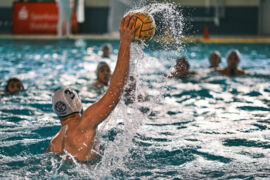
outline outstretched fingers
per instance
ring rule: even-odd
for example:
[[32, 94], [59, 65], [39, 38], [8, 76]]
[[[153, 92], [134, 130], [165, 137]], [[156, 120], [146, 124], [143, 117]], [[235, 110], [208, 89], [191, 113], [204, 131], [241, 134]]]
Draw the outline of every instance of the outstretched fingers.
[[134, 28], [133, 26], [132, 32], [135, 32], [140, 28], [141, 24], [137, 24]]
[[120, 27], [123, 27], [125, 23], [126, 18], [122, 18], [120, 25]]
[[130, 22], [131, 15], [127, 15], [129, 16], [125, 17], [125, 22], [124, 23], [125, 27], [128, 27]]
[[137, 18], [134, 16], [132, 16], [129, 23], [129, 29], [132, 29], [134, 26], [136, 22]]

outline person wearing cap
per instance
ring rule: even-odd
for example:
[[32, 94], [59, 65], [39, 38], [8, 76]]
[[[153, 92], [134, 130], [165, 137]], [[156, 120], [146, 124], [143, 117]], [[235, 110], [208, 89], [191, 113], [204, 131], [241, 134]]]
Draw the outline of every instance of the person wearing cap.
[[111, 71], [109, 66], [106, 62], [102, 61], [103, 62], [99, 62], [98, 66], [97, 64], [96, 73], [97, 79], [93, 84], [94, 86], [99, 87], [103, 87], [108, 85], [111, 75]]
[[5, 94], [15, 94], [20, 92], [24, 90], [24, 88], [23, 84], [21, 80], [17, 78], [10, 78], [7, 83], [7, 84], [5, 88]]
[[98, 155], [98, 150], [94, 147], [97, 147], [95, 139], [96, 132], [98, 125], [106, 119], [117, 105], [123, 90], [129, 70], [130, 50], [130, 46], [131, 42], [134, 38], [134, 34], [140, 25], [135, 26], [136, 17], [126, 16], [128, 17], [123, 18], [120, 25], [120, 47], [116, 67], [111, 79], [111, 81], [107, 91], [101, 99], [89, 107], [82, 113], [82, 105], [79, 97], [74, 90], [67, 88], [63, 88], [55, 92], [53, 98], [53, 109], [60, 119], [61, 124], [61, 128], [55, 137], [51, 141], [47, 150], [47, 152], [53, 152], [59, 154], [66, 154], [71, 159], [75, 159], [79, 161], [87, 161], [94, 160]]
[[230, 51], [227, 57], [227, 67], [226, 67], [222, 69], [216, 71], [219, 72], [221, 74], [228, 76], [239, 76], [249, 74], [240, 68], [238, 66], [241, 60], [240, 58], [240, 54], [238, 50], [233, 50], [231, 51]]
[[215, 51], [211, 53], [209, 57], [210, 68], [213, 68], [214, 71], [218, 69], [219, 67], [220, 62], [221, 64], [221, 56], [219, 52], [217, 51]]
[[102, 57], [105, 58], [110, 58], [111, 50], [112, 48], [110, 44], [105, 44], [102, 49], [102, 54], [103, 52]]

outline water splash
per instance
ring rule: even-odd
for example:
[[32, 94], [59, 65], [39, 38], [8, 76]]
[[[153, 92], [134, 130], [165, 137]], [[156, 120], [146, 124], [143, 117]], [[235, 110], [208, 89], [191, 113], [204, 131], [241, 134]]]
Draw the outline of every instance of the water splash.
[[155, 41], [164, 43], [168, 45], [169, 44], [173, 42], [173, 44], [177, 46], [178, 49], [182, 43], [181, 38], [183, 38], [183, 30], [185, 26], [184, 18], [182, 14], [182, 12], [179, 5], [172, 3], [153, 3], [149, 4], [143, 3], [138, 4], [144, 6], [137, 6], [132, 9], [133, 10], [147, 12], [151, 15], [152, 15], [156, 23], [156, 28]]
[[[134, 172], [129, 167], [130, 159], [134, 158], [134, 154], [142, 154], [143, 149], [134, 143], [134, 139], [138, 134], [141, 128], [146, 124], [151, 122], [148, 116], [157, 104], [162, 101], [162, 95], [165, 88], [161, 89], [152, 95], [153, 98], [145, 102], [148, 106], [147, 113], [140, 111], [143, 105], [138, 98], [142, 92], [147, 81], [149, 81], [144, 74], [151, 72], [151, 68], [155, 62], [153, 61], [152, 57], [147, 56], [142, 49], [148, 46], [147, 44], [140, 44], [132, 43], [131, 47], [130, 62], [130, 76], [134, 77], [135, 84], [134, 91], [134, 101], [128, 105], [125, 104], [125, 98], [124, 96], [115, 110], [109, 118], [99, 128], [98, 136], [101, 138], [104, 133], [110, 136], [110, 132], [115, 134], [113, 140], [103, 142], [102, 146], [105, 148], [101, 160], [96, 166], [96, 170], [95, 174], [102, 173], [103, 177], [108, 177], [117, 176], [117, 173], [123, 173], [127, 172], [132, 174]], [[149, 12], [155, 19], [157, 23], [157, 33], [155, 41], [165, 43], [160, 38], [171, 38], [166, 40], [166, 43], [161, 45], [165, 48], [169, 49], [170, 42], [168, 40], [173, 40], [175, 50], [176, 49], [181, 48], [181, 43], [180, 39], [182, 36], [183, 24], [181, 12], [177, 11], [174, 4], [162, 4], [160, 3], [145, 5], [145, 3], [139, 3], [138, 5], [143, 7], [136, 6], [133, 10], [144, 11]], [[163, 79], [163, 75], [161, 74], [162, 77], [158, 80], [155, 81], [164, 85]], [[156, 69], [162, 69], [162, 65], [160, 63]], [[144, 159], [142, 155], [140, 158]]]

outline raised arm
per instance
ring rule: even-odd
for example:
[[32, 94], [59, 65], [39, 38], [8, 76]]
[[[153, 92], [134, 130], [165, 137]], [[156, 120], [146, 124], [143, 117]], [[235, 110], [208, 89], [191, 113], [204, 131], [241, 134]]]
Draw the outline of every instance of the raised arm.
[[86, 109], [82, 116], [82, 120], [80, 124], [81, 128], [85, 129], [92, 128], [96, 128], [98, 124], [102, 122], [110, 114], [117, 104], [123, 91], [124, 85], [129, 72], [130, 48], [131, 41], [134, 39], [134, 34], [139, 27], [139, 26], [135, 27], [136, 18], [128, 16], [123, 18], [120, 25], [120, 47], [116, 67], [111, 79], [110, 85], [107, 91], [103, 97], [97, 102], [91, 106]]

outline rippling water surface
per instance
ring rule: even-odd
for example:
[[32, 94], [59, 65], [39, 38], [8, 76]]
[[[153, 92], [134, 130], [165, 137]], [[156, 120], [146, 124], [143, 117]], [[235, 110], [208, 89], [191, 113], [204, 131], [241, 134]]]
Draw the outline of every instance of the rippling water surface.
[[[44, 153], [51, 139], [60, 128], [60, 122], [51, 109], [51, 98], [54, 90], [64, 86], [70, 86], [79, 90], [85, 108], [98, 100], [101, 95], [87, 90], [86, 86], [95, 80], [95, 69], [98, 62], [104, 60], [114, 69], [117, 57], [119, 41], [81, 40], [68, 40], [64, 41], [52, 40], [0, 40], [0, 64], [1, 88], [2, 94], [8, 78], [16, 76], [22, 79], [26, 90], [18, 95], [1, 97], [0, 108], [0, 177], [11, 179], [31, 178], [36, 179], [42, 177], [50, 179], [62, 178], [93, 179], [157, 179], [196, 179], [203, 178], [238, 179], [270, 178], [270, 44], [184, 44], [179, 48], [165, 50], [157, 44], [152, 43], [144, 49], [144, 54], [140, 54], [140, 58], [136, 63], [135, 73], [138, 81], [137, 93], [147, 94], [147, 101], [126, 105], [123, 99], [109, 118], [100, 125], [98, 135], [101, 145], [101, 160], [95, 164], [84, 164], [66, 161], [64, 156], [58, 156]], [[209, 73], [208, 62], [208, 57], [211, 51], [218, 50], [222, 56], [222, 66], [226, 65], [225, 57], [227, 52], [234, 48], [238, 49], [242, 55], [241, 67], [251, 74], [244, 77], [227, 77]], [[167, 74], [175, 63], [175, 59], [181, 55], [188, 56], [192, 69], [199, 74], [194, 77], [183, 80], [179, 79], [166, 79], [163, 74]], [[101, 59], [101, 46], [108, 42], [112, 44], [113, 50], [111, 59]]]

